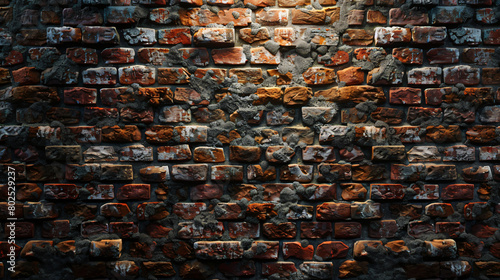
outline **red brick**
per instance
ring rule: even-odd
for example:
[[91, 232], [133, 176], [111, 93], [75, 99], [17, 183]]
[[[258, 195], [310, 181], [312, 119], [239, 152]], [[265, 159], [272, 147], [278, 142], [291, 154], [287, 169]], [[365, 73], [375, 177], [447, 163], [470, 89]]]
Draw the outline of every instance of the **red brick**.
[[120, 38], [116, 28], [114, 27], [87, 26], [82, 27], [82, 42], [88, 44], [112, 44], [116, 45], [120, 43]]
[[274, 239], [284, 239], [295, 238], [297, 229], [295, 223], [287, 222], [285, 223], [281, 223], [277, 225], [276, 225], [272, 223], [264, 223], [263, 226], [263, 233], [267, 238]]
[[247, 59], [242, 47], [236, 47], [234, 48], [216, 49], [212, 50], [212, 57], [214, 61], [215, 64], [236, 65], [242, 65], [246, 64]]
[[443, 69], [444, 75], [444, 82], [448, 84], [454, 84], [461, 83], [465, 85], [476, 85], [480, 83], [480, 72], [479, 68], [474, 68], [469, 66], [461, 65], [463, 66], [447, 67]]
[[477, 9], [475, 15], [476, 22], [477, 21], [481, 23], [490, 24], [492, 24], [498, 22], [498, 20], [499, 20], [497, 16], [495, 16], [494, 9], [490, 8], [483, 8], [481, 9]]
[[192, 37], [189, 28], [173, 28], [171, 29], [162, 29], [158, 30], [158, 43], [161, 44], [174, 45], [179, 44], [190, 45], [192, 40]]
[[421, 27], [416, 26], [418, 27], [413, 27], [412, 32], [412, 39], [414, 43], [419, 44], [443, 44], [447, 36], [446, 27], [431, 27], [427, 26]]
[[344, 220], [350, 218], [351, 214], [351, 209], [350, 204], [344, 203], [343, 203], [326, 202], [322, 204], [317, 206], [317, 212], [316, 216], [317, 220]]
[[463, 6], [451, 7], [438, 6], [434, 8], [430, 11], [431, 17], [432, 19], [430, 23], [438, 25], [451, 24], [459, 24], [463, 23], [472, 16], [473, 11], [468, 7]]
[[194, 243], [193, 248], [194, 246], [196, 256], [198, 259], [209, 260], [224, 260], [241, 259], [243, 256], [243, 249], [239, 241], [199, 241]]
[[393, 56], [394, 57], [400, 61], [405, 64], [422, 64], [423, 62], [423, 50], [418, 48], [393, 48], [392, 54]]
[[67, 48], [66, 51], [66, 56], [73, 61], [78, 64], [87, 65], [94, 65], [98, 63], [98, 58], [96, 50], [92, 48]]
[[82, 32], [80, 28], [64, 27], [47, 27], [47, 43], [53, 45], [65, 44], [72, 43], [79, 43], [82, 39]]
[[106, 64], [118, 64], [133, 63], [134, 61], [135, 52], [134, 49], [130, 48], [108, 48], [103, 50], [102, 49], [101, 56], [102, 58]]
[[[256, 23], [266, 26], [288, 25], [288, 10], [284, 9], [271, 9], [267, 10], [263, 9], [256, 12]], [[262, 31], [262, 35], [257, 34], [250, 37], [253, 37], [252, 41], [258, 38], [261, 40], [265, 38], [265, 34], [267, 33], [267, 29]], [[240, 35], [241, 37], [241, 30]], [[248, 42], [251, 43], [253, 42]]]
[[429, 21], [428, 13], [421, 10], [415, 9], [405, 10], [398, 8], [392, 8], [389, 12], [389, 25], [398, 25], [402, 26], [409, 25], [428, 25]]
[[398, 232], [399, 231], [399, 227], [396, 221], [397, 220], [383, 220], [379, 221], [374, 221], [370, 223], [368, 230], [368, 236], [372, 238], [394, 238]]
[[313, 259], [314, 249], [313, 245], [309, 245], [304, 247], [303, 248], [300, 242], [284, 242], [283, 245], [283, 251], [284, 259], [292, 258], [296, 258], [302, 260], [311, 260]]
[[117, 81], [117, 69], [114, 67], [100, 67], [98, 68], [88, 68], [82, 72], [83, 82], [86, 85], [115, 85]]
[[62, 13], [63, 19], [63, 25], [73, 26], [84, 25], [103, 25], [103, 17], [97, 8], [93, 7], [86, 7], [82, 9], [72, 8], [67, 8], [63, 9]]
[[363, 29], [348, 29], [347, 28], [346, 33], [343, 34], [342, 39], [343, 43], [347, 45], [354, 46], [367, 46], [372, 44], [374, 39], [373, 34]]
[[375, 254], [373, 250], [373, 249], [382, 248], [385, 250], [385, 247], [382, 247], [383, 245], [382, 241], [374, 240], [359, 240], [354, 243], [353, 254], [354, 258], [359, 259], [365, 258], [371, 256], [369, 255]]
[[329, 222], [301, 222], [300, 230], [301, 234], [300, 237], [302, 238], [313, 239], [319, 239], [319, 238], [323, 239], [327, 238], [331, 236], [333, 231], [332, 228], [332, 224]]
[[402, 43], [407, 43], [411, 41], [411, 32], [409, 28], [393, 27], [375, 27], [375, 33], [374, 38], [376, 46], [384, 46]]
[[[215, 13], [207, 9], [193, 8], [187, 10], [183, 9], [179, 11], [180, 21], [182, 25], [191, 26], [207, 26], [212, 23], [227, 25], [229, 22], [233, 22], [235, 26], [246, 26], [250, 24], [251, 20], [251, 10], [244, 8], [221, 9], [216, 13]], [[234, 17], [234, 12], [238, 13], [240, 16]], [[196, 33], [195, 36], [194, 34], [196, 44]]]
[[120, 83], [129, 85], [127, 84], [137, 83], [144, 86], [151, 85], [155, 83], [156, 75], [156, 69], [147, 66], [135, 65], [136, 66], [122, 67], [118, 68], [119, 75], [119, 79]]
[[294, 273], [298, 271], [297, 270], [294, 263], [292, 262], [277, 262], [275, 263], [264, 263], [262, 267], [262, 275], [266, 276], [275, 275], [281, 279], [288, 278]]

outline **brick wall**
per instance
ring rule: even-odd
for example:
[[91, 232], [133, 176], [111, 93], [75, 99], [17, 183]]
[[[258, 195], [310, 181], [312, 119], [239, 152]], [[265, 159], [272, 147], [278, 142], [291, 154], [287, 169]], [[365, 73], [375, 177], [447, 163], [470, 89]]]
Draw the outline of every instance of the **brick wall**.
[[[446, 279], [450, 278], [489, 279], [500, 277], [500, 200], [499, 196], [500, 166], [500, 37], [498, 0], [340, 0], [171, 0], [0, 0], [0, 85], [0, 157], [3, 184], [0, 189], [1, 260], [0, 274], [6, 277], [37, 279], [339, 279]], [[11, 209], [16, 221], [16, 273], [8, 272], [8, 168], [16, 169], [16, 205]]]

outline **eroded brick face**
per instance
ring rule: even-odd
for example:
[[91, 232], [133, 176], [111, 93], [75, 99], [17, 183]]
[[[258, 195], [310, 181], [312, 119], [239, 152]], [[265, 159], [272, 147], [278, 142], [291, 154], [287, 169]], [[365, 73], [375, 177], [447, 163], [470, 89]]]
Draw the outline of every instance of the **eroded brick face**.
[[[0, 0], [0, 225], [3, 231], [0, 243], [0, 279], [436, 279], [497, 279], [500, 275], [500, 191], [500, 37], [498, 0], [361, 0], [357, 1], [311, 0], [66, 0], [42, 1]], [[8, 270], [10, 250], [16, 255], [15, 273]], [[9, 200], [9, 183], [14, 169], [16, 191]], [[17, 237], [15, 246], [7, 242], [11, 232]], [[9, 226], [11, 216], [17, 218], [15, 226]]]

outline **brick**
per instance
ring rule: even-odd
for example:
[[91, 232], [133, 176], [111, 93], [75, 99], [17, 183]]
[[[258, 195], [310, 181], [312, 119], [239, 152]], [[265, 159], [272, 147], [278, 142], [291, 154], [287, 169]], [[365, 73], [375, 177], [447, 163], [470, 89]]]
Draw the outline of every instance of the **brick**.
[[[303, 28], [299, 30], [300, 35], [299, 37], [303, 40], [307, 40], [307, 41], [311, 40], [311, 42], [319, 45], [334, 46], [338, 45], [340, 40], [339, 36], [333, 29], [329, 28], [324, 29], [322, 28]], [[333, 17], [336, 15], [330, 15], [328, 11], [326, 13], [327, 16]], [[338, 13], [337, 16], [338, 18]]]
[[[270, 39], [270, 34], [268, 29], [264, 27], [260, 28], [259, 28], [255, 34], [253, 33], [251, 28], [243, 28], [239, 30], [239, 35], [240, 39], [246, 42], [251, 44], [252, 43], [258, 42], [259, 43], [264, 42]], [[256, 14], [256, 19], [258, 19], [258, 17], [259, 13]]]
[[243, 181], [243, 166], [227, 165], [220, 165], [216, 166], [212, 166], [211, 171], [211, 180], [218, 181], [224, 181], [239, 182]]
[[[350, 26], [356, 26], [363, 25], [364, 17], [364, 10], [350, 10], [347, 19], [349, 27]], [[376, 16], [375, 17], [372, 15], [374, 14], [369, 11], [367, 13], [367, 23], [371, 22]], [[369, 13], [371, 17], [369, 20], [368, 15]]]
[[116, 259], [120, 258], [121, 254], [122, 246], [122, 239], [107, 239], [109, 240], [92, 241], [90, 245], [90, 251], [89, 253], [91, 257], [96, 258], [107, 258]]
[[417, 44], [443, 44], [447, 36], [447, 31], [446, 27], [443, 27], [417, 26], [412, 28], [412, 41]]
[[466, 131], [466, 135], [467, 139], [473, 143], [482, 144], [486, 144], [492, 142], [496, 136], [495, 130], [495, 126], [477, 125], [470, 128]]
[[155, 83], [156, 69], [147, 66], [135, 65], [136, 66], [120, 67], [118, 70], [120, 83], [124, 84], [128, 84], [137, 83], [144, 86], [151, 85]]
[[500, 74], [500, 68], [483, 68], [482, 71], [482, 83], [485, 85], [499, 84]]
[[206, 181], [207, 177], [208, 169], [208, 164], [193, 164], [189, 165], [172, 165], [172, 176], [174, 180], [183, 181], [191, 181], [195, 182], [200, 181]]
[[350, 218], [351, 214], [351, 209], [350, 204], [344, 203], [339, 203], [327, 202], [317, 206], [317, 212], [316, 216], [317, 220], [344, 220]]
[[342, 65], [348, 63], [350, 59], [349, 57], [349, 53], [339, 50], [332, 56], [331, 57], [318, 55], [318, 62], [319, 64], [323, 64], [326, 66], [335, 66]]
[[349, 67], [342, 70], [337, 71], [337, 73], [338, 81], [343, 82], [348, 86], [362, 84], [364, 81], [364, 73], [361, 69], [361, 67]]
[[385, 246], [384, 248], [383, 245], [382, 241], [374, 240], [359, 240], [361, 241], [357, 241], [354, 243], [353, 254], [354, 258], [359, 259], [367, 258], [368, 257], [372, 254], [374, 254], [372, 250], [375, 249], [379, 248], [383, 248], [383, 250], [385, 250]]
[[242, 47], [238, 47], [234, 48], [216, 49], [212, 50], [212, 57], [214, 61], [215, 64], [236, 65], [245, 65], [247, 60], [246, 55], [245, 55]]
[[225, 69], [210, 68], [208, 69], [197, 69], [194, 74], [194, 76], [201, 79], [205, 77], [205, 76], [210, 78], [220, 84], [224, 82], [225, 78], [227, 75], [227, 70]]
[[61, 23], [61, 19], [59, 15], [54, 11], [41, 11], [40, 21], [42, 24], [49, 25], [58, 25]]
[[133, 125], [127, 125], [122, 127], [116, 126], [102, 126], [102, 141], [105, 142], [122, 142], [120, 143], [136, 142], [141, 139], [141, 134], [137, 126]]
[[[389, 12], [389, 25], [398, 25], [402, 26], [407, 25], [425, 25], [429, 24], [429, 19], [428, 14], [422, 10], [416, 9], [404, 10], [400, 8], [392, 8]], [[384, 23], [386, 22], [381, 22]]]
[[436, 257], [448, 259], [449, 258], [453, 258], [456, 256], [457, 250], [456, 242], [452, 239], [445, 239], [441, 240], [437, 239], [439, 240], [425, 241], [425, 246], [427, 250], [427, 255], [431, 257]]
[[277, 65], [281, 62], [279, 50], [276, 54], [273, 54], [263, 47], [257, 47], [255, 48], [251, 48], [251, 64], [258, 64], [273, 65]]
[[120, 38], [117, 31], [116, 27], [108, 27], [90, 26], [82, 27], [82, 42], [86, 44], [111, 44], [116, 45], [120, 43]]
[[168, 216], [169, 214], [163, 202], [146, 202], [138, 204], [136, 212], [138, 221], [139, 220], [160, 220]]
[[457, 63], [459, 60], [459, 50], [456, 48], [434, 48], [429, 50], [426, 54], [430, 64], [450, 64]]
[[467, 44], [473, 46], [479, 45], [482, 42], [481, 37], [481, 30], [476, 28], [473, 28], [462, 27], [455, 29], [451, 29], [449, 30], [450, 38], [452, 42], [458, 45]]
[[243, 257], [243, 249], [239, 241], [217, 241], [213, 242], [209, 241], [199, 241], [194, 243], [193, 247], [195, 250], [196, 257], [200, 259], [217, 260], [228, 260], [239, 259]]
[[394, 57], [400, 61], [405, 64], [422, 64], [423, 62], [423, 53], [422, 49], [416, 48], [393, 48], [392, 54], [393, 56]]
[[[367, 11], [366, 22], [369, 24], [381, 24], [385, 25], [387, 22], [387, 16], [386, 16], [380, 11], [373, 10], [369, 10]], [[360, 23], [359, 25], [362, 25], [362, 19]]]
[[156, 277], [169, 277], [174, 276], [176, 272], [175, 271], [171, 263], [169, 262], [163, 262], [160, 261], [156, 262], [143, 262], [142, 265], [146, 271]]
[[454, 84], [461, 83], [465, 85], [477, 85], [480, 81], [480, 77], [479, 68], [474, 68], [469, 66], [461, 66], [449, 67], [443, 68], [444, 78], [444, 82], [448, 84]]
[[488, 24], [493, 24], [498, 22], [498, 16], [496, 16], [493, 9], [489, 8], [484, 8], [480, 9], [477, 9], [475, 13], [475, 20], [478, 22]]
[[179, 44], [190, 45], [192, 41], [192, 38], [191, 33], [189, 28], [173, 28], [169, 29], [162, 29], [158, 30], [158, 44], [174, 45]]
[[134, 49], [130, 48], [105, 48], [101, 53], [101, 55], [103, 59], [106, 64], [116, 64], [133, 63], [134, 61], [135, 52]]
[[411, 32], [409, 28], [393, 27], [376, 27], [374, 35], [375, 45], [378, 46], [384, 46], [396, 44], [401, 43], [407, 43], [411, 41]]
[[[136, 6], [110, 6], [105, 8], [104, 12], [106, 17], [106, 23], [112, 25], [134, 24], [139, 22], [139, 20], [147, 17], [147, 11], [140, 7]], [[100, 25], [99, 23], [95, 25]]]
[[78, 64], [87, 65], [94, 65], [98, 63], [98, 59], [97, 52], [95, 49], [91, 48], [67, 48], [66, 51], [66, 56], [73, 61]]
[[346, 33], [343, 34], [342, 39], [343, 43], [347, 45], [354, 46], [367, 46], [372, 44], [374, 39], [374, 35], [370, 33], [363, 29], [348, 29], [347, 28]]
[[80, 28], [64, 27], [48, 27], [47, 30], [47, 43], [53, 45], [65, 44], [72, 43], [79, 43], [82, 39], [82, 32]]
[[201, 46], [224, 47], [230, 47], [234, 46], [235, 39], [234, 36], [234, 29], [226, 28], [200, 28], [193, 36], [195, 46]]
[[181, 228], [178, 233], [179, 238], [184, 239], [202, 239], [214, 237], [221, 237], [224, 231], [224, 227], [222, 223], [223, 222], [219, 222], [211, 225], [210, 227], [206, 226], [196, 226], [190, 222], [186, 222], [184, 223], [180, 223]]
[[114, 67], [99, 67], [97, 68], [88, 68], [82, 72], [83, 83], [86, 85], [115, 85], [117, 81], [117, 69]]
[[0, 59], [0, 62], [1, 66], [10, 66], [17, 65], [23, 63], [24, 60], [23, 55], [21, 52], [14, 50], [12, 50], [8, 52], [8, 53], [4, 58]]
[[[256, 23], [266, 26], [277, 26], [281, 25], [283, 26], [288, 24], [289, 18], [288, 14], [288, 10], [284, 9], [271, 9], [267, 10], [263, 9], [256, 12]], [[252, 38], [252, 42], [248, 43], [252, 43], [258, 40], [255, 39], [263, 40], [266, 36], [264, 35], [268, 33], [267, 28], [261, 28], [258, 33], [248, 37]], [[243, 38], [241, 35], [243, 31], [240, 31], [240, 36]]]
[[307, 0], [278, 0], [278, 6], [281, 7], [294, 7], [298, 5], [299, 6], [303, 6], [311, 4], [311, 1]]
[[431, 19], [431, 24], [437, 24], [435, 25], [444, 24], [459, 24], [464, 22], [468, 19], [472, 17], [473, 11], [471, 8], [463, 6], [451, 7], [439, 6], [434, 8], [430, 11]]
[[326, 15], [325, 10], [309, 10], [293, 9], [291, 10], [292, 18], [292, 24], [302, 25], [306, 24], [315, 25], [320, 25], [325, 23], [325, 21]]
[[399, 228], [396, 222], [396, 220], [383, 220], [379, 221], [375, 221], [371, 222], [369, 228], [368, 232], [368, 236], [372, 238], [394, 238], [398, 232]]
[[272, 223], [264, 223], [262, 228], [264, 236], [265, 236], [270, 239], [284, 239], [295, 238], [296, 234], [296, 226], [295, 224], [290, 222], [285, 222], [287, 223], [281, 223], [277, 225], [276, 225]]
[[294, 46], [295, 44], [296, 38], [295, 31], [293, 28], [285, 27], [279, 27], [281, 28], [276, 28], [274, 29], [274, 33], [273, 40], [281, 46]]
[[63, 25], [71, 26], [86, 25], [103, 25], [103, 17], [97, 8], [93, 7], [86, 7], [81, 9], [69, 8], [64, 8], [62, 12]]
[[[192, 8], [194, 9], [185, 10], [183, 9], [179, 11], [180, 21], [182, 25], [191, 26], [207, 26], [212, 23], [216, 23], [226, 25], [230, 22], [234, 22], [234, 26], [248, 26], [251, 21], [251, 10], [244, 8], [222, 9], [215, 13], [207, 9]], [[238, 15], [234, 16], [236, 12]]]

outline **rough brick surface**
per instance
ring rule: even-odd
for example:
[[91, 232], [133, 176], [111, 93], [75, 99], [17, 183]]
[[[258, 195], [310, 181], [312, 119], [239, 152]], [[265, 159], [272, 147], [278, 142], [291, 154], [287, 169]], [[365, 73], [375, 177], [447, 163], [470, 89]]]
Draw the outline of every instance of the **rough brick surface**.
[[[499, 0], [361, 0], [357, 1], [311, 0], [86, 0], [22, 1], [0, 0], [0, 221], [3, 231], [0, 242], [0, 279], [468, 279], [496, 279], [500, 277], [499, 204], [500, 166], [500, 33]], [[16, 255], [15, 273], [9, 270], [10, 250]], [[9, 244], [9, 235], [16, 235], [15, 245]], [[13, 227], [9, 218], [17, 218]], [[10, 189], [15, 179], [16, 191]]]

